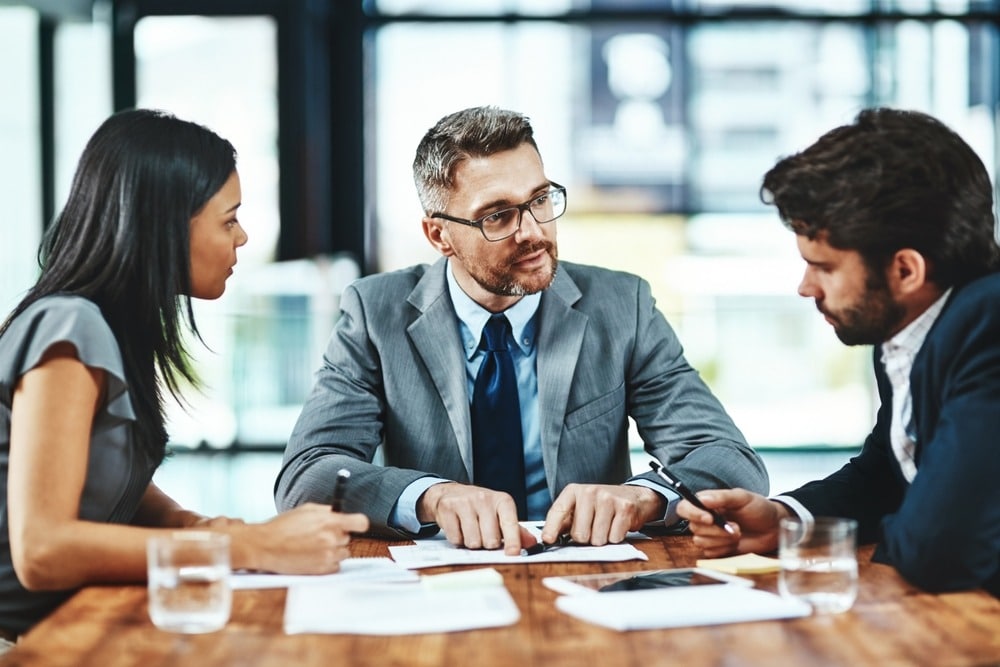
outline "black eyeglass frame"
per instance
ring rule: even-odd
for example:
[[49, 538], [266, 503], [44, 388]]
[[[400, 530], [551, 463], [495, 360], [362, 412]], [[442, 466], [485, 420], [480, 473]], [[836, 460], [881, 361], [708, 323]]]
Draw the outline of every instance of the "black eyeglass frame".
[[[549, 181], [550, 188], [546, 193], [538, 195], [527, 201], [517, 205], [508, 206], [473, 220], [456, 217], [440, 212], [433, 213], [428, 217], [442, 219], [477, 228], [488, 242], [498, 242], [513, 236], [520, 228], [524, 213], [528, 212], [538, 225], [546, 224], [555, 220], [565, 214], [567, 193], [565, 187], [553, 181]], [[501, 212], [515, 209], [519, 212], [518, 221], [516, 226], [511, 233], [499, 238], [491, 239], [487, 237], [483, 227], [484, 220]], [[549, 220], [539, 221], [531, 211], [531, 204], [544, 195], [550, 195], [555, 192], [561, 192], [564, 199], [563, 212]]]

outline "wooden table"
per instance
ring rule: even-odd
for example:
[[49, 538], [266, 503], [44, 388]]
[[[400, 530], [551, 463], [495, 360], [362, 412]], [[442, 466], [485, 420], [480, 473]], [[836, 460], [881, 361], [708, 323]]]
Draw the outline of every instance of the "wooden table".
[[[852, 610], [842, 615], [705, 627], [620, 633], [584, 623], [559, 612], [554, 605], [555, 594], [540, 584], [543, 576], [689, 566], [698, 558], [689, 537], [665, 537], [635, 544], [649, 556], [649, 562], [569, 564], [546, 563], [497, 566], [523, 616], [515, 626], [457, 633], [404, 636], [286, 635], [281, 631], [285, 590], [235, 591], [231, 621], [223, 631], [206, 635], [180, 635], [159, 631], [149, 622], [145, 586], [86, 587], [21, 639], [17, 647], [0, 660], [0, 666], [29, 665], [88, 667], [191, 665], [201, 667], [388, 665], [554, 666], [573, 665], [588, 667], [673, 665], [698, 666], [779, 665], [818, 667], [824, 665], [930, 665], [939, 666], [1000, 664], [1000, 601], [981, 591], [939, 595], [925, 594], [904, 583], [891, 567], [870, 563], [871, 547], [860, 550], [860, 595]], [[388, 542], [360, 539], [351, 548], [356, 556], [388, 555]], [[755, 576], [759, 588], [775, 591], [776, 575]], [[436, 568], [425, 573], [437, 573], [456, 568]]]

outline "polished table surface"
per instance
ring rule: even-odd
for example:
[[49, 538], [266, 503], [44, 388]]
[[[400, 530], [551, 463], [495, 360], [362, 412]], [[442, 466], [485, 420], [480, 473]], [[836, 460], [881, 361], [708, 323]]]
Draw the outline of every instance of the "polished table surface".
[[[203, 635], [183, 635], [157, 631], [148, 618], [145, 586], [102, 586], [83, 589], [21, 639], [17, 647], [0, 660], [0, 665], [62, 665], [80, 667], [195, 665], [200, 667], [278, 665], [283, 667], [353, 665], [471, 665], [475, 667], [536, 665], [637, 666], [837, 665], [1000, 665], [1000, 601], [982, 591], [937, 595], [925, 594], [908, 585], [890, 567], [870, 563], [871, 547], [860, 549], [860, 590], [853, 609], [841, 615], [681, 629], [618, 632], [579, 621], [555, 609], [555, 594], [540, 583], [545, 576], [689, 566], [699, 557], [689, 538], [675, 536], [635, 542], [649, 557], [649, 562], [512, 564], [497, 567], [523, 616], [515, 626], [455, 633], [402, 636], [285, 635], [282, 630], [285, 590], [235, 591], [231, 622], [220, 632]], [[351, 548], [355, 556], [386, 556], [389, 542], [359, 538]], [[754, 576], [758, 588], [775, 591], [776, 575]], [[462, 568], [435, 568], [421, 572], [436, 573]]]

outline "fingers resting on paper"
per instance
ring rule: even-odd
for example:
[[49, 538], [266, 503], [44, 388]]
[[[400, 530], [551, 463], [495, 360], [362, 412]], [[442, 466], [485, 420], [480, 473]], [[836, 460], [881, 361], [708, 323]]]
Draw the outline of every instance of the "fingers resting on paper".
[[569, 484], [564, 488], [548, 512], [541, 536], [544, 543], [553, 544], [562, 534], [569, 534], [574, 542], [598, 546], [623, 542], [629, 530], [639, 530], [646, 522], [662, 517], [665, 501], [659, 494], [645, 487], [628, 485]]
[[[661, 495], [643, 486], [618, 485], [570, 484], [560, 494], [547, 514], [541, 536], [544, 543], [553, 544], [563, 535], [569, 534], [575, 543], [598, 545], [623, 542], [629, 531], [640, 529], [645, 523], [662, 517], [666, 503]], [[441, 483], [428, 488], [419, 502], [418, 510], [422, 518], [437, 523], [450, 543], [474, 549], [503, 549], [508, 555], [518, 555], [523, 547], [530, 547], [538, 541], [531, 533], [519, 524], [513, 499], [507, 494], [483, 488], [455, 483]]]
[[421, 498], [422, 515], [437, 523], [450, 543], [472, 549], [497, 549], [502, 547], [507, 555], [518, 555], [523, 547], [530, 546], [536, 542], [534, 536], [519, 524], [515, 502], [509, 494], [489, 489], [456, 483], [442, 483], [430, 487]]

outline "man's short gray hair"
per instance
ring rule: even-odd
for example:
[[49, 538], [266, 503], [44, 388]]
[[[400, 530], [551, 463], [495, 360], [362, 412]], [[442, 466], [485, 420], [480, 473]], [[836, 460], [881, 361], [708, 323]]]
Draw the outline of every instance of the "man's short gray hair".
[[515, 149], [527, 142], [538, 150], [528, 118], [523, 114], [490, 106], [482, 106], [467, 109], [450, 114], [438, 121], [424, 136], [417, 148], [413, 166], [413, 175], [419, 199], [426, 215], [445, 210], [453, 187], [455, 170], [460, 163], [469, 158], [489, 156], [503, 151]]

